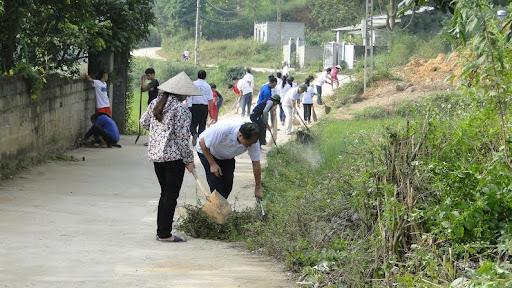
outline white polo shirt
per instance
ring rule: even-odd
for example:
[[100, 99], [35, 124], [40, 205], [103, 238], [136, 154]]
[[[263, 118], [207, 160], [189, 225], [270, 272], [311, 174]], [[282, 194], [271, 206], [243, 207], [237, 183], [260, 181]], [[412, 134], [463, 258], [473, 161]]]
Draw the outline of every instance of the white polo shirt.
[[307, 89], [303, 94], [302, 103], [305, 104], [313, 104], [313, 98], [315, 91], [313, 87], [313, 85], [309, 85]]
[[238, 82], [241, 82], [241, 88], [240, 86], [243, 95], [250, 93], [253, 93], [254, 87], [254, 78], [252, 74], [248, 73], [244, 74], [246, 75]]
[[96, 108], [99, 108], [110, 107], [110, 103], [109, 102], [107, 85], [106, 83], [99, 80], [94, 80], [93, 83], [93, 87], [95, 88], [96, 102]]
[[294, 107], [293, 106], [293, 102], [300, 99], [301, 93], [298, 92], [299, 87], [293, 87], [287, 91], [284, 97], [284, 99], [282, 99], [282, 106]]
[[187, 102], [189, 107], [195, 104], [208, 105], [208, 101], [213, 99], [213, 94], [210, 86], [205, 80], [201, 79], [198, 79], [192, 83], [201, 91], [201, 95], [192, 96], [188, 97], [188, 101]]
[[317, 86], [322, 86], [328, 79], [328, 75], [327, 71], [324, 70], [318, 79], [316, 83]]
[[259, 140], [248, 148], [238, 142], [238, 138], [237, 138], [239, 130], [242, 124], [234, 122], [221, 122], [207, 129], [198, 136], [199, 140], [196, 145], [196, 151], [203, 154], [202, 150], [199, 143], [201, 139], [204, 139], [206, 147], [209, 149], [211, 154], [217, 159], [222, 160], [232, 159], [248, 150], [251, 161], [261, 161]]

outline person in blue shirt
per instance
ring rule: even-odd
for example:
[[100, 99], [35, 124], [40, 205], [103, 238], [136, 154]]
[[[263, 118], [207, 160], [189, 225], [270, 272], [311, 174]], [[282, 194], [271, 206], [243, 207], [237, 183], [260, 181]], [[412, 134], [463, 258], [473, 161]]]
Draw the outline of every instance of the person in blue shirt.
[[268, 100], [269, 100], [272, 95], [272, 89], [274, 89], [277, 85], [277, 79], [273, 76], [271, 77], [269, 77], [269, 82], [261, 87], [258, 98], [257, 104], [259, 104]]
[[266, 130], [269, 129], [270, 131], [270, 127], [268, 124], [268, 115], [271, 109], [275, 106], [280, 104], [281, 97], [277, 94], [271, 96], [267, 101], [257, 104], [250, 115], [250, 120], [258, 125], [259, 131], [259, 141], [260, 145], [267, 145], [266, 138]]
[[[84, 144], [90, 146], [94, 146], [96, 143], [103, 147], [121, 147], [121, 145], [117, 144], [120, 138], [120, 134], [117, 126], [115, 122], [111, 118], [108, 114], [102, 113], [94, 113], [91, 117], [92, 126], [84, 136]], [[94, 139], [92, 142], [85, 142], [93, 135]]]

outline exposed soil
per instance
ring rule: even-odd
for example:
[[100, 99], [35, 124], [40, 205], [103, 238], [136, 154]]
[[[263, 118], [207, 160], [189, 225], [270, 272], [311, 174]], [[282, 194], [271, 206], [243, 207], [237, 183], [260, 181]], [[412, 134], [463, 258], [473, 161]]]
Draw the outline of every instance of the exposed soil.
[[459, 61], [459, 54], [453, 53], [449, 57], [444, 54], [439, 54], [436, 58], [432, 59], [413, 58], [409, 63], [392, 71], [400, 80], [391, 80], [389, 79], [378, 81], [361, 96], [362, 101], [343, 107], [337, 111], [334, 117], [337, 119], [344, 120], [352, 119], [352, 115], [356, 112], [363, 110], [369, 107], [381, 106], [390, 108], [401, 102], [415, 100], [437, 93], [445, 92], [454, 89], [456, 82], [463, 69], [458, 65]]

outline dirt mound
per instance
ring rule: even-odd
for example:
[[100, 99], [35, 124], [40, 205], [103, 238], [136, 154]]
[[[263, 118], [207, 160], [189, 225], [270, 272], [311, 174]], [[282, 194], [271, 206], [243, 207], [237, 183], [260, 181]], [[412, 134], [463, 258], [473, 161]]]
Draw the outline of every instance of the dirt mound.
[[401, 76], [407, 81], [415, 85], [420, 84], [433, 84], [437, 82], [446, 82], [451, 76], [455, 76], [456, 80], [461, 73], [461, 68], [459, 64], [460, 55], [457, 53], [453, 53], [449, 56], [441, 52], [436, 58], [432, 59], [414, 58], [405, 66], [394, 71]]

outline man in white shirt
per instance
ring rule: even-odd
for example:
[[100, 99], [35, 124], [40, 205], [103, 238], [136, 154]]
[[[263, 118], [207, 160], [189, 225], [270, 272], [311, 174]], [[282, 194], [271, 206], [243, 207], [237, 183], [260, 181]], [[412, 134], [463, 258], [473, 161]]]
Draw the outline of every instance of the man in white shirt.
[[227, 198], [232, 190], [233, 184], [235, 165], [235, 157], [247, 151], [252, 161], [253, 172], [255, 181], [255, 197], [261, 199], [263, 195], [261, 183], [260, 145], [258, 140], [259, 136], [259, 129], [256, 123], [244, 123], [244, 124], [229, 122], [219, 123], [199, 135], [199, 140], [196, 146], [198, 155], [205, 170], [207, 179], [211, 193], [215, 190], [219, 192], [223, 197]]
[[289, 136], [292, 132], [294, 115], [297, 107], [297, 101], [300, 100], [301, 95], [307, 90], [307, 86], [303, 84], [299, 86], [291, 88], [285, 95], [282, 101], [282, 107], [284, 111], [285, 115], [285, 131]]
[[317, 81], [316, 85], [317, 103], [318, 105], [322, 105], [323, 104], [322, 97], [322, 87], [324, 83], [332, 84], [328, 81], [330, 78], [331, 68], [329, 67], [323, 71], [321, 75]]
[[241, 102], [242, 112], [242, 117], [249, 116], [249, 115], [251, 111], [252, 101], [254, 86], [254, 78], [253, 76], [250, 68], [247, 68], [247, 72], [244, 76], [238, 83], [238, 87], [242, 94]]
[[190, 129], [193, 139], [192, 144], [195, 145], [197, 137], [200, 134], [206, 129], [206, 125], [209, 111], [208, 108], [213, 102], [213, 94], [210, 85], [205, 81], [206, 77], [206, 72], [203, 70], [198, 70], [198, 79], [192, 83], [201, 91], [201, 95], [192, 96], [188, 97], [187, 103], [190, 110], [192, 114], [192, 120]]

